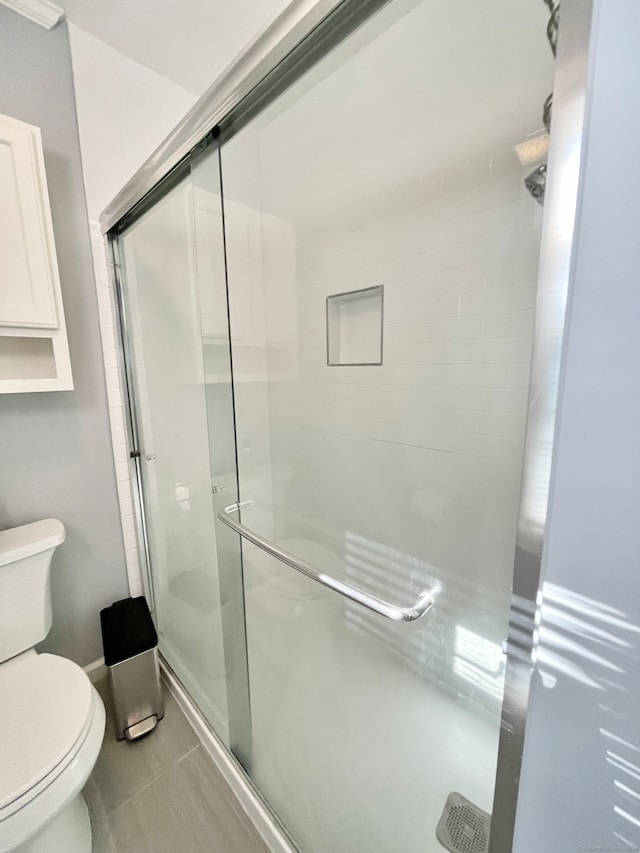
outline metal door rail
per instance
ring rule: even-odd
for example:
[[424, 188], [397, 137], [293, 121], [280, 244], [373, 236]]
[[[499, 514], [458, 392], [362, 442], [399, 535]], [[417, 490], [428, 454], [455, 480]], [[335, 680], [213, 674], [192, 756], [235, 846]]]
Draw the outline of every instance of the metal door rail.
[[413, 604], [405, 607], [387, 602], [372, 594], [344, 582], [320, 571], [312, 565], [288, 552], [249, 528], [233, 517], [244, 506], [252, 505], [251, 501], [231, 504], [218, 512], [218, 518], [242, 537], [277, 559], [309, 578], [370, 610], [396, 622], [412, 622], [418, 620], [430, 610], [435, 602], [433, 596], [429, 590], [422, 591]]

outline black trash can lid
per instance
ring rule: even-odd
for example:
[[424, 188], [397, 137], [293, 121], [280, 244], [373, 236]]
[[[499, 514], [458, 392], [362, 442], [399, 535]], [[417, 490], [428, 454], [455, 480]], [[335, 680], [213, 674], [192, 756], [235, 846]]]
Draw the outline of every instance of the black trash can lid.
[[102, 610], [100, 614], [105, 662], [106, 666], [111, 666], [156, 647], [158, 642], [157, 635], [146, 600], [143, 595], [139, 597], [123, 599]]

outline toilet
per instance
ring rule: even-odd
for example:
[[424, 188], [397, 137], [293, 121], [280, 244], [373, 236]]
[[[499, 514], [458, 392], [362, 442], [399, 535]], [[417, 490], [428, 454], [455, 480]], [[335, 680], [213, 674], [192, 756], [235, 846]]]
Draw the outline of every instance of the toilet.
[[51, 627], [50, 565], [54, 551], [65, 539], [65, 528], [57, 519], [47, 519], [0, 532], [0, 853], [92, 853], [91, 829], [87, 807], [81, 793], [98, 757], [105, 729], [105, 711], [101, 699], [81, 667], [69, 660], [56, 655], [36, 652], [34, 647], [46, 637]]

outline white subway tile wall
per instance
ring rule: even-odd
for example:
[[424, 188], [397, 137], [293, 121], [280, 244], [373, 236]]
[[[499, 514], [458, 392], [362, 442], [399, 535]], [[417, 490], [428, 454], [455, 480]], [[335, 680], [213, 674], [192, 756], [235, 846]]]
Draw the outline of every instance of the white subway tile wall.
[[[297, 283], [300, 382], [282, 385], [279, 392], [280, 405], [288, 407], [283, 422], [291, 418], [310, 427], [390, 441], [405, 441], [432, 450], [464, 452], [508, 463], [520, 464], [536, 296], [537, 256], [541, 208], [533, 202], [522, 185], [523, 170], [512, 150], [512, 160], [502, 157], [503, 169], [485, 173], [463, 192], [465, 207], [461, 210], [460, 193], [443, 194], [404, 215], [384, 220], [368, 229], [345, 228], [342, 222], [334, 233], [299, 235]], [[324, 301], [332, 292], [383, 283], [385, 287], [384, 364], [379, 368], [345, 368], [327, 371]]]
[[[372, 548], [395, 549], [423, 578], [436, 577], [447, 592], [430, 618], [431, 670], [437, 678], [453, 671], [445, 643], [436, 651], [434, 641], [457, 623], [499, 645], [505, 634], [513, 565], [536, 298], [538, 250], [542, 208], [528, 195], [522, 180], [532, 166], [522, 167], [512, 145], [474, 160], [474, 169], [450, 167], [406, 210], [355, 215], [338, 210], [322, 224], [297, 222], [295, 266], [288, 279], [263, 273], [268, 309], [267, 350], [287, 345], [293, 373], [282, 378], [271, 368], [268, 408], [277, 535], [288, 540], [314, 540], [340, 556], [350, 574], [345, 542], [353, 535], [369, 542]], [[368, 367], [327, 367], [325, 300], [330, 294], [384, 284], [384, 328], [383, 365]], [[397, 595], [400, 573], [391, 572], [382, 587], [372, 564], [369, 579], [353, 578], [384, 596]], [[283, 329], [284, 303], [297, 305], [297, 313]], [[480, 700], [498, 710], [497, 699], [485, 696]], [[522, 128], [524, 137], [538, 132], [535, 127]]]
[[118, 322], [107, 246], [97, 221], [90, 221], [90, 230], [103, 350], [114, 461], [125, 549], [127, 573], [131, 597], [143, 594], [141, 566], [141, 553], [137, 537], [132, 490], [132, 483], [126, 426], [124, 378], [117, 327]]

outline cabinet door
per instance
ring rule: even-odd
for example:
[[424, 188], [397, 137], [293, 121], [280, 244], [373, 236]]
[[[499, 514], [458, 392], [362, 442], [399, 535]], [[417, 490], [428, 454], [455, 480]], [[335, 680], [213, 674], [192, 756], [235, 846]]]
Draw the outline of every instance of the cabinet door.
[[55, 295], [58, 275], [40, 133], [39, 129], [5, 116], [0, 116], [0, 326], [57, 328]]

